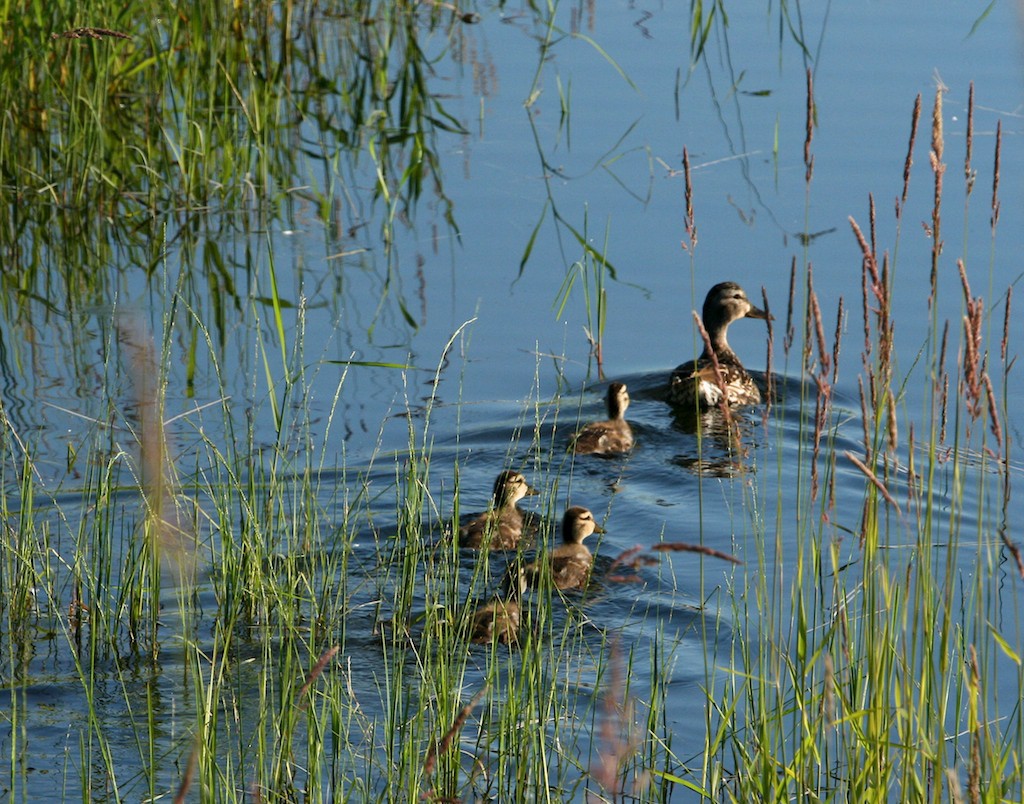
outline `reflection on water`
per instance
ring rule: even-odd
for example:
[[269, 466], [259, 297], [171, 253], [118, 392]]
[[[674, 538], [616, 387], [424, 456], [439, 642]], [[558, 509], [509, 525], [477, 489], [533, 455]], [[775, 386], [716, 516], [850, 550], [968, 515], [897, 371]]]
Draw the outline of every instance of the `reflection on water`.
[[674, 464], [690, 471], [715, 477], [734, 477], [747, 471], [745, 460], [752, 457], [747, 446], [756, 435], [755, 429], [761, 422], [755, 423], [751, 416], [738, 411], [725, 411], [720, 408], [698, 412], [687, 412], [673, 411], [673, 426], [685, 433], [695, 436], [694, 443], [695, 452], [682, 453], [672, 458]]
[[[253, 741], [268, 740], [303, 764], [352, 740], [365, 756], [337, 757], [322, 778], [382, 792], [405, 734], [383, 709], [382, 690], [407, 694], [403, 718], [446, 717], [485, 687], [492, 691], [458, 736], [474, 791], [505, 791], [469, 758], [500, 754], [506, 703], [531, 673], [565, 710], [548, 727], [553, 737], [588, 752], [607, 698], [653, 701], [660, 693], [675, 758], [702, 755], [708, 667], [753, 633], [729, 592], [764, 579], [755, 591], [771, 601], [808, 542], [837, 556], [815, 579], [859, 581], [868, 501], [880, 484], [899, 505], [889, 551], [917, 550], [908, 513], [923, 499], [938, 499], [934, 546], [954, 527], [983, 531], [999, 521], [1011, 562], [1013, 496], [989, 501], [964, 475], [1015, 477], [1020, 461], [949, 435], [937, 453], [922, 445], [932, 419], [929, 328], [962, 318], [960, 281], [926, 301], [935, 223], [923, 237], [908, 223], [891, 264], [906, 309], [890, 310], [898, 394], [875, 396], [850, 300], [866, 299], [865, 323], [881, 301], [867, 285], [847, 218], [900, 190], [909, 108], [938, 65], [946, 85], [947, 148], [962, 147], [967, 79], [981, 69], [974, 148], [990, 147], [998, 111], [1019, 106], [1019, 89], [997, 58], [1014, 26], [939, 16], [926, 8], [806, 10], [781, 40], [765, 38], [763, 13], [737, 9], [727, 26], [697, 26], [676, 7], [538, 10], [480, 7], [479, 20], [443, 7], [381, 7], [362, 15], [307, 8], [213, 7], [164, 21], [142, 13], [130, 40], [55, 40], [43, 50], [19, 49], [0, 88], [10, 127], [0, 158], [5, 203], [0, 350], [4, 507], [0, 640], [13, 724], [0, 750], [20, 760], [11, 788], [41, 798], [86, 778], [96, 796], [155, 797], [174, 787], [196, 734], [214, 735], [239, 772], [224, 785], [296, 791], [252, 766]], [[764, 360], [761, 328], [730, 332], [762, 390], [772, 381], [771, 405], [689, 415], [665, 403], [670, 368], [701, 349], [690, 315], [706, 288], [727, 277], [790, 302], [780, 356]], [[510, 562], [543, 556], [570, 505], [587, 505], [605, 528], [585, 593], [526, 592], [527, 650], [496, 655], [474, 645], [453, 690], [419, 672], [442, 661], [443, 627], [495, 592]], [[489, 557], [462, 553], [438, 523], [484, 505], [497, 473], [511, 466], [538, 488], [539, 549]], [[187, 533], [199, 532], [195, 587], [158, 578], [142, 546], [147, 516], [160, 513], [170, 488]], [[606, 459], [572, 453], [571, 435], [606, 414], [603, 383], [594, 383], [596, 345], [606, 380], [628, 384], [634, 449]], [[991, 265], [964, 269], [991, 297], [1018, 280], [1001, 255], [1019, 252], [1018, 209], [1008, 203]], [[316, 731], [282, 717], [326, 686], [316, 705], [338, 706], [332, 745], [305, 747]], [[863, 460], [870, 422], [887, 429], [897, 413], [917, 424], [891, 436], [878, 464]], [[902, 221], [930, 220], [931, 187], [911, 183]], [[154, 332], [144, 360], [131, 359], [142, 342], [118, 336], [127, 313]], [[341, 650], [312, 691], [301, 688], [312, 661], [336, 644]], [[987, 242], [994, 223], [965, 214], [964, 242]], [[66, 761], [92, 733], [106, 742], [73, 771]], [[1005, 187], [1022, 166], [1017, 142], [1002, 149]], [[806, 67], [815, 69], [813, 147], [807, 130]], [[866, 239], [888, 243], [892, 223], [872, 214]], [[1018, 377], [1003, 376], [1010, 434]], [[966, 292], [973, 320], [993, 305]], [[615, 650], [629, 671], [607, 684]], [[684, 145], [693, 169], [685, 192], [680, 169]], [[905, 37], [909, 20], [930, 26], [928, 36]], [[1016, 593], [1008, 582], [995, 606], [1012, 608]], [[580, 784], [582, 759], [564, 773]]]

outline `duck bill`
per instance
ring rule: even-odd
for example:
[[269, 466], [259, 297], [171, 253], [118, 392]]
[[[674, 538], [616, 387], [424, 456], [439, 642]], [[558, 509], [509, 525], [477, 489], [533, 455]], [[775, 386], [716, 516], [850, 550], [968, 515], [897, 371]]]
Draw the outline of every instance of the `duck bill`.
[[594, 532], [597, 533], [602, 534], [606, 533], [606, 530], [601, 526], [595, 522], [594, 528]]
[[533, 487], [528, 486], [524, 496], [538, 496], [541, 492], [539, 490]]
[[766, 320], [774, 320], [774, 317], [770, 314], [759, 308], [752, 306], [748, 312], [747, 312], [745, 317]]

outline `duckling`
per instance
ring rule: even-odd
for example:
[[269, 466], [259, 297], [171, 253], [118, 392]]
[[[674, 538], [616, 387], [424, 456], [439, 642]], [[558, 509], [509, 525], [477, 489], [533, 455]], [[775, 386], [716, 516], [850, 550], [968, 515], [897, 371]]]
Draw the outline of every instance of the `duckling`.
[[491, 509], [476, 516], [459, 528], [459, 544], [463, 547], [475, 548], [488, 547], [492, 549], [514, 550], [524, 535], [524, 515], [516, 504], [525, 497], [539, 494], [537, 490], [529, 486], [522, 473], [506, 470], [500, 473], [495, 482], [493, 492], [493, 504]]
[[[562, 527], [563, 543], [551, 551], [549, 558], [552, 580], [557, 590], [582, 589], [588, 581], [593, 561], [593, 557], [590, 551], [583, 543], [584, 539], [594, 533], [605, 533], [604, 529], [595, 522], [592, 512], [582, 506], [574, 506], [565, 511]], [[530, 586], [538, 586], [544, 570], [539, 562], [533, 562], [525, 567], [525, 573]]]
[[510, 568], [504, 582], [505, 592], [504, 597], [496, 595], [473, 614], [470, 627], [470, 641], [477, 643], [489, 643], [496, 638], [501, 644], [518, 644], [521, 621], [520, 600], [527, 587], [526, 577], [522, 566], [514, 568]]
[[722, 282], [711, 288], [704, 302], [702, 317], [714, 355], [717, 359], [722, 383], [716, 379], [712, 356], [706, 347], [698, 359], [680, 365], [673, 371], [670, 382], [669, 401], [675, 406], [705, 409], [715, 407], [722, 402], [724, 385], [725, 401], [731, 406], [757, 404], [761, 402], [760, 390], [727, 343], [727, 330], [732, 321], [746, 317], [772, 321], [771, 316], [751, 303], [740, 286], [733, 282]]
[[627, 452], [632, 449], [634, 442], [632, 430], [624, 416], [630, 402], [627, 386], [620, 382], [612, 382], [608, 388], [607, 399], [608, 420], [590, 423], [574, 437], [574, 451], [578, 454], [590, 454], [605, 456]]

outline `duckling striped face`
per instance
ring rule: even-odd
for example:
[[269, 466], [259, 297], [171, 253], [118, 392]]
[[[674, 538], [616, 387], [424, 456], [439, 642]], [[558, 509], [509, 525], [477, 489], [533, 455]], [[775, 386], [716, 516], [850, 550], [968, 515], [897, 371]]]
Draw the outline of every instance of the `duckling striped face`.
[[752, 304], [743, 290], [736, 282], [724, 282], [716, 285], [710, 289], [704, 303], [702, 315], [706, 329], [710, 332], [740, 318], [748, 317], [758, 319], [769, 319], [769, 314]]
[[507, 470], [500, 473], [496, 479], [493, 494], [495, 501], [499, 507], [513, 505], [526, 496], [539, 494], [537, 490], [530, 487], [523, 475], [517, 472]]
[[568, 509], [565, 513], [563, 521], [563, 541], [568, 544], [581, 544], [586, 538], [594, 533], [605, 533], [604, 529], [595, 522], [592, 512], [582, 506], [575, 506]]

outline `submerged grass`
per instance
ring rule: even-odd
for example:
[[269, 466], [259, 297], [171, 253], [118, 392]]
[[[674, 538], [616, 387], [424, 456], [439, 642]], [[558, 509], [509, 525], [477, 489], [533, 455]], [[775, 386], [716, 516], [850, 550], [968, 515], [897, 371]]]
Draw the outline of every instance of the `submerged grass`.
[[[506, 558], [461, 552], [439, 514], [450, 506], [432, 496], [436, 457], [431, 425], [436, 399], [407, 401], [408, 448], [397, 455], [377, 454], [362, 468], [325, 466], [326, 443], [312, 442], [310, 379], [300, 307], [289, 348], [272, 352], [285, 361], [282, 382], [260, 367], [277, 432], [236, 431], [229, 399], [187, 416], [196, 447], [183, 459], [163, 417], [169, 349], [156, 350], [143, 332], [121, 325], [122, 371], [132, 379], [135, 401], [125, 418], [78, 452], [87, 467], [79, 500], [40, 499], [32, 446], [19, 446], [9, 425], [4, 467], [12, 467], [11, 450], [22, 450], [21, 494], [5, 521], [20, 521], [4, 535], [0, 585], [9, 601], [0, 633], [10, 681], [12, 733], [31, 733], [29, 693], [36, 673], [28, 661], [41, 623], [62, 633], [47, 640], [56, 662], [79, 680], [85, 715], [75, 762], [65, 770], [63, 796], [153, 800], [169, 794], [223, 801], [344, 798], [356, 800], [563, 800], [586, 795], [658, 797], [649, 769], [667, 786], [676, 765], [662, 708], [674, 641], [659, 637], [650, 657], [614, 648], [609, 630], [590, 621], [578, 597], [565, 600], [551, 590], [528, 595], [523, 648], [467, 645], [466, 623], [474, 600], [488, 596], [505, 570]], [[618, 664], [659, 661], [657, 698], [638, 703]], [[39, 791], [13, 740], [8, 780], [15, 796]], [[536, 403], [523, 430], [538, 437], [532, 449], [553, 449], [541, 440], [548, 408]], [[191, 320], [202, 342], [212, 345], [215, 335], [182, 302], [168, 309]], [[206, 419], [220, 416], [226, 441], [209, 438]], [[605, 746], [597, 769], [589, 735], [599, 735]], [[63, 539], [54, 547], [51, 528]]]
[[[180, 250], [200, 274], [191, 305], [204, 308], [218, 341], [225, 340], [225, 317], [246, 303], [248, 235], [275, 226], [291, 230], [308, 208], [321, 219], [333, 259], [376, 269], [383, 293], [376, 318], [395, 308], [411, 328], [419, 323], [401, 287], [402, 267], [393, 251], [394, 230], [412, 220], [427, 199], [442, 228], [458, 239], [458, 226], [442, 180], [436, 137], [465, 133], [427, 83], [438, 55], [458, 45], [461, 28], [473, 15], [454, 15], [413, 4], [351, 0], [321, 6], [268, 2], [211, 6], [203, 3], [178, 4], [169, 16], [164, 5], [141, 0], [132, 4], [92, 3], [86, 15], [72, 4], [36, 2], [0, 10], [6, 54], [0, 60], [0, 128], [0, 184], [9, 203], [0, 226], [4, 263], [18, 268], [2, 275], [9, 318], [33, 302], [51, 306], [52, 313], [68, 314], [108, 300], [115, 288], [108, 265], [127, 265], [150, 275], [160, 268], [164, 243]], [[256, 302], [275, 308], [298, 301], [266, 293]], [[374, 187], [364, 203], [355, 190], [368, 178]]]

